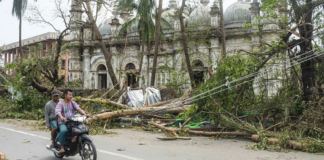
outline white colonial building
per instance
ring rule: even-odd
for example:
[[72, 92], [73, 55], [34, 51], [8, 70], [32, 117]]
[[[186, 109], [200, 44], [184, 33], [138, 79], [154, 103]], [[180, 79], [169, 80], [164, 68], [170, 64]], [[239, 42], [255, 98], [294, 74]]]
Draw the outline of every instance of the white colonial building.
[[[103, 54], [99, 46], [97, 41], [93, 39], [92, 30], [88, 24], [82, 21], [82, 16], [83, 12], [82, 5], [76, 0], [72, 0], [71, 13], [73, 18], [71, 28], [71, 45], [76, 49], [70, 49], [69, 58], [69, 80], [79, 80], [83, 82], [83, 89], [92, 89], [111, 88], [113, 85], [110, 79]], [[205, 35], [206, 43], [202, 43], [189, 46], [190, 54], [196, 81], [201, 83], [207, 75], [207, 67], [214, 71], [217, 66], [217, 61], [220, 56], [222, 40], [220, 29], [220, 13], [218, 5], [208, 0], [200, 0], [200, 2], [194, 10], [190, 12], [188, 8], [185, 8], [184, 13], [186, 27], [190, 27], [192, 32], [208, 31], [208, 36]], [[115, 8], [112, 16], [107, 18], [99, 27], [100, 31], [109, 50], [113, 54], [112, 61], [113, 67], [118, 81], [122, 83], [126, 80], [128, 86], [132, 86], [136, 80], [132, 75], [139, 71], [141, 48], [141, 44], [137, 30], [137, 26], [131, 26], [126, 37], [118, 34], [122, 24], [128, 21], [134, 17], [131, 13], [124, 11], [120, 11]], [[257, 0], [249, 1], [251, 0], [239, 0], [226, 9], [224, 15], [226, 34], [226, 46], [228, 55], [235, 54], [237, 50], [242, 49], [248, 51], [260, 49], [260, 36], [254, 34], [257, 28], [245, 24], [257, 22], [257, 16], [260, 15], [260, 5]], [[175, 0], [169, 0], [169, 7], [162, 13], [162, 17], [168, 21], [170, 25], [163, 24], [164, 35], [160, 45], [158, 60], [158, 66], [169, 66], [174, 71], [180, 75], [188, 75], [182, 49], [182, 45], [180, 37], [180, 22], [178, 17], [174, 14], [179, 8]], [[281, 30], [276, 20], [260, 22], [265, 24], [262, 35], [262, 41], [270, 43], [279, 39]], [[153, 48], [151, 53], [144, 56], [142, 72], [143, 79], [139, 83], [140, 87], [149, 86], [153, 61]], [[162, 86], [169, 82], [170, 74], [164, 70], [160, 68], [157, 72], [155, 87]], [[278, 5], [278, 12], [282, 15], [286, 15], [286, 9], [281, 9]]]

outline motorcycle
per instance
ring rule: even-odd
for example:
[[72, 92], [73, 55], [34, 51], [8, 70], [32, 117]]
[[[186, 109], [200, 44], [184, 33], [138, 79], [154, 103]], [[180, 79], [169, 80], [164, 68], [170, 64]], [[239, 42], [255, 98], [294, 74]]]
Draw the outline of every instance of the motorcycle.
[[83, 115], [75, 115], [75, 116], [68, 118], [66, 123], [65, 121], [65, 123], [67, 127], [67, 135], [68, 143], [64, 146], [65, 152], [60, 154], [59, 149], [60, 151], [60, 145], [56, 142], [54, 146], [54, 148], [50, 148], [50, 145], [47, 145], [46, 148], [54, 153], [55, 157], [60, 158], [72, 156], [74, 156], [78, 154], [78, 152], [82, 159], [83, 160], [96, 160], [97, 158], [97, 154], [95, 146], [93, 142], [93, 139], [88, 135], [89, 133], [87, 126], [83, 123], [87, 118], [87, 116]]

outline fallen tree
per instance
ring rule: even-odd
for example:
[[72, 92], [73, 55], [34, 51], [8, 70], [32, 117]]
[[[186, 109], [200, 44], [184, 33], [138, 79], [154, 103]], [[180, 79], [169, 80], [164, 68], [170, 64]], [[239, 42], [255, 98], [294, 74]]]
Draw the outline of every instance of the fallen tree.
[[[73, 100], [79, 103], [88, 103], [86, 102], [94, 103], [98, 103], [105, 104], [116, 107], [120, 109], [130, 109], [133, 108], [126, 105], [117, 103], [118, 102], [111, 101], [108, 99], [99, 99], [83, 98], [74, 98]], [[145, 106], [142, 107], [144, 108], [155, 107], [159, 107], [163, 105], [169, 104], [170, 103], [178, 101], [176, 100], [178, 99], [174, 99], [166, 101], [153, 104]]]
[[125, 116], [132, 115], [137, 115], [146, 114], [150, 115], [151, 112], [154, 112], [154, 114], [161, 113], [180, 113], [191, 107], [184, 105], [186, 106], [181, 106], [173, 108], [167, 107], [160, 107], [156, 108], [156, 107], [134, 108], [129, 109], [125, 110], [121, 110], [117, 111], [104, 113], [95, 115], [87, 120], [87, 123], [90, 123], [101, 120], [110, 119], [112, 118]]
[[178, 134], [176, 133], [185, 132], [186, 132], [193, 135], [208, 136], [251, 136], [252, 134], [244, 132], [213, 132], [197, 131], [187, 130], [182, 128], [178, 129], [173, 129], [165, 127], [163, 125], [152, 122], [148, 123], [166, 132], [168, 132], [172, 134], [173, 136], [178, 137]]

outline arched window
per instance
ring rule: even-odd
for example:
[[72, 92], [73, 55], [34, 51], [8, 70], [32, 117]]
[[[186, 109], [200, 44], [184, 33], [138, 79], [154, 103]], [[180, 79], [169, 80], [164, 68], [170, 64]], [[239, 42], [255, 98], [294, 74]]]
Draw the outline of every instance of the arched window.
[[106, 71], [106, 67], [102, 64], [98, 66], [98, 71]]
[[204, 76], [205, 76], [204, 72], [205, 68], [204, 70], [204, 63], [203, 65], [202, 61], [198, 60], [194, 60], [192, 64], [194, 71], [193, 75], [194, 79], [195, 85], [198, 85], [204, 82]]
[[192, 66], [195, 67], [204, 67], [204, 64], [199, 60], [194, 60]]
[[108, 88], [107, 87], [107, 74], [106, 70], [107, 70], [105, 66], [106, 65], [100, 64], [102, 65], [99, 65], [97, 69], [98, 71], [98, 89]]
[[126, 70], [129, 70], [136, 69], [134, 64], [132, 63], [128, 63], [126, 66]]
[[[129, 86], [133, 88], [134, 86], [135, 88], [136, 80], [136, 76], [135, 74], [131, 72], [127, 72], [126, 74], [127, 78], [127, 86]], [[126, 71], [133, 70], [137, 69], [136, 68], [134, 64], [132, 63], [128, 63], [125, 68]]]

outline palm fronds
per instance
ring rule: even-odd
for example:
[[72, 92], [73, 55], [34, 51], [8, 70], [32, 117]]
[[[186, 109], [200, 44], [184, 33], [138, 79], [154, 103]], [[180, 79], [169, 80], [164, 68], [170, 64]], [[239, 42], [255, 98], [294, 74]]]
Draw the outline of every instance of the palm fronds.
[[19, 20], [21, 19], [23, 15], [26, 10], [27, 6], [27, 0], [13, 0], [12, 15], [16, 16]]

